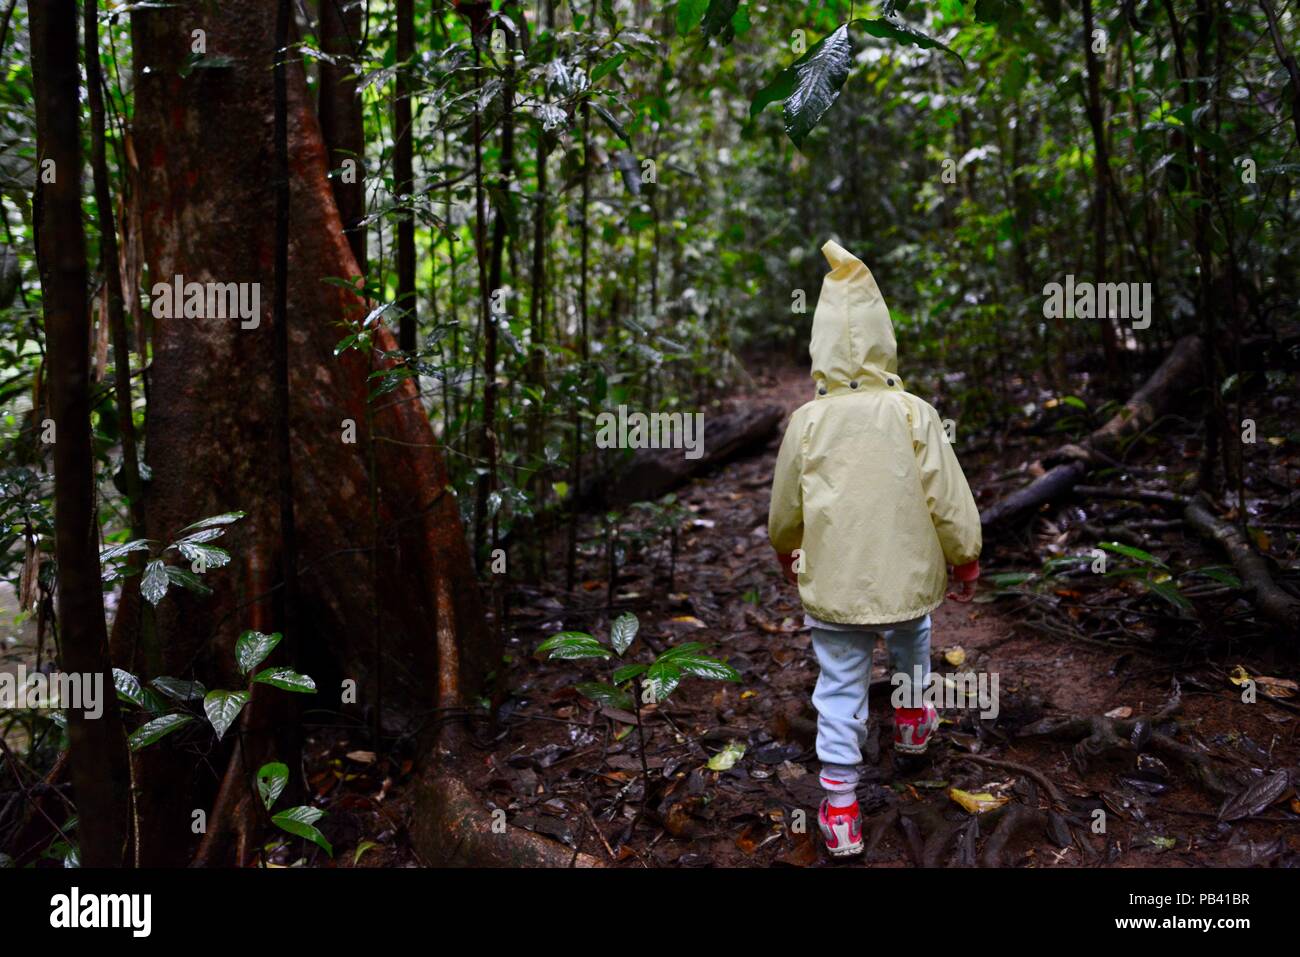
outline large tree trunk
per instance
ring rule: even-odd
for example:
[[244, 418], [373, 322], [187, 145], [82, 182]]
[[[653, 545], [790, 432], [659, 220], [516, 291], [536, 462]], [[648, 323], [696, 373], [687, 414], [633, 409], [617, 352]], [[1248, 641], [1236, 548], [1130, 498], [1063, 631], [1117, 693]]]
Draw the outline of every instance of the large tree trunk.
[[81, 159], [77, 11], [73, 0], [50, 0], [29, 5], [37, 115], [38, 162], [37, 247], [48, 354], [46, 365], [54, 424], [54, 487], [61, 672], [80, 676], [83, 683], [98, 681], [102, 714], [90, 717], [86, 707], [67, 706], [70, 770], [80, 824], [78, 830], [82, 863], [91, 867], [111, 867], [126, 864], [130, 827], [130, 763], [110, 665], [100, 573], [89, 399], [89, 336], [86, 257], [81, 205]]
[[[274, 563], [280, 531], [273, 433], [274, 410], [271, 305], [274, 218], [272, 82], [274, 3], [234, 0], [207, 21], [194, 21], [195, 9], [150, 9], [133, 12], [134, 53], [138, 78], [135, 137], [141, 166], [146, 253], [154, 280], [259, 283], [262, 291], [259, 325], [242, 329], [239, 319], [157, 319], [147, 451], [153, 474], [147, 505], [148, 535], [161, 541], [197, 518], [237, 508], [249, 513], [231, 532], [232, 566], [207, 574], [213, 595], [167, 594], [157, 611], [167, 673], [238, 688], [232, 652], [237, 633], [267, 619], [267, 606], [284, 578]], [[497, 658], [486, 629], [453, 494], [413, 379], [375, 401], [373, 437], [367, 427], [367, 359], [351, 351], [335, 358], [332, 347], [346, 334], [343, 324], [364, 315], [366, 302], [326, 279], [358, 275], [331, 193], [324, 147], [308, 103], [301, 66], [295, 59], [287, 68], [290, 244], [287, 293], [294, 498], [298, 529], [301, 655], [321, 690], [316, 707], [338, 707], [340, 679], [355, 679], [363, 711], [385, 706], [450, 707], [468, 699]], [[146, 817], [154, 859], [181, 860], [189, 853], [175, 835], [188, 832], [189, 807], [206, 807], [216, 784], [210, 778], [154, 799]], [[189, 48], [175, 38], [205, 28], [209, 55], [230, 63], [180, 75]], [[253, 770], [268, 736], [249, 718], [239, 747]], [[379, 529], [371, 525], [367, 463], [374, 440]], [[385, 330], [376, 345], [389, 351], [397, 345]], [[371, 576], [372, 542], [377, 542], [377, 575]], [[380, 673], [385, 701], [377, 700]]]

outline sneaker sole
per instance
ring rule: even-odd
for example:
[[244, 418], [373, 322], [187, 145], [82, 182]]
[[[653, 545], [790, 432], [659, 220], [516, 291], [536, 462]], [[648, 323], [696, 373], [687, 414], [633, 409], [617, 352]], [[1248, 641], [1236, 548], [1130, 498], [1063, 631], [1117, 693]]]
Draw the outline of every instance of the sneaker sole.
[[847, 857], [854, 856], [861, 853], [864, 848], [864, 843], [859, 840], [856, 844], [834, 849], [827, 847], [828, 852], [834, 857]]

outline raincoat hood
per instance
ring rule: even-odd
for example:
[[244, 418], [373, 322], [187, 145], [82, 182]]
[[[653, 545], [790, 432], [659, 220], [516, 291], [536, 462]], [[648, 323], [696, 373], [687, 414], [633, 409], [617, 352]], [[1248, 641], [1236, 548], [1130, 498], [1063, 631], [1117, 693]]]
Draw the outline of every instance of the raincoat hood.
[[[821, 248], [832, 270], [825, 276], [814, 316], [809, 350], [812, 362], [812, 374], [819, 387], [847, 386], [855, 382], [885, 385], [888, 378], [897, 374], [896, 340], [888, 309], [872, 274], [864, 263], [831, 239]], [[889, 382], [888, 386], [902, 386], [896, 382]]]

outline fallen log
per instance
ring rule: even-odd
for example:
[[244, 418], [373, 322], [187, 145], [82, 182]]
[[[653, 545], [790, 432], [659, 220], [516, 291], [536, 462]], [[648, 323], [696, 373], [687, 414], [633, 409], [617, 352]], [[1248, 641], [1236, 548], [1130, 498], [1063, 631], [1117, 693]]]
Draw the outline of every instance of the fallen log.
[[1185, 521], [1204, 538], [1216, 542], [1226, 553], [1241, 580], [1252, 593], [1254, 605], [1268, 620], [1289, 632], [1291, 636], [1300, 635], [1300, 601], [1282, 588], [1275, 579], [1267, 559], [1256, 550], [1239, 528], [1215, 516], [1202, 498], [1190, 499], [1183, 512]]
[[1202, 345], [1199, 337], [1192, 335], [1179, 340], [1153, 374], [1116, 414], [1079, 445], [1067, 445], [1046, 457], [1047, 461], [1068, 459], [1049, 470], [1026, 487], [1007, 496], [982, 511], [981, 522], [985, 529], [1007, 523], [1044, 504], [1068, 493], [1083, 479], [1094, 464], [1107, 463], [1105, 455], [1123, 440], [1152, 425], [1172, 402], [1173, 398], [1200, 382]]
[[621, 507], [635, 502], [654, 500], [682, 485], [692, 478], [719, 466], [767, 442], [785, 416], [784, 408], [774, 404], [748, 404], [723, 414], [705, 414], [701, 454], [696, 458], [688, 458], [682, 448], [638, 449], [626, 460], [595, 474], [585, 483], [574, 505], [581, 507]]
[[1205, 496], [1187, 496], [1172, 492], [1134, 488], [1089, 486], [1079, 485], [1075, 491], [1093, 498], [1127, 500], [1180, 508], [1183, 521], [1207, 541], [1218, 545], [1229, 559], [1256, 607], [1264, 617], [1293, 635], [1300, 635], [1300, 601], [1277, 582], [1268, 559], [1256, 550], [1239, 527], [1216, 516]]

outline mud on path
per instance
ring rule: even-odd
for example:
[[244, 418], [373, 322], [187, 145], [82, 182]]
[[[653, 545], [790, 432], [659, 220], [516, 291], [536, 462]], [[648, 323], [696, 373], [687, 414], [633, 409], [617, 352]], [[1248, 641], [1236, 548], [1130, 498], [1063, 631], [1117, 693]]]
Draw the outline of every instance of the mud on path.
[[[692, 514], [683, 524], [673, 582], [668, 583], [669, 547], [661, 537], [638, 541], [635, 508], [622, 518], [623, 555], [615, 587], [614, 614], [630, 609], [640, 617], [640, 633], [626, 658], [640, 662], [680, 641], [699, 641], [742, 673], [738, 685], [688, 677], [668, 702], [641, 714], [651, 777], [645, 815], [631, 832], [644, 793], [634, 716], [595, 705], [572, 690], [577, 681], [607, 680], [613, 667], [604, 662], [539, 660], [532, 650], [556, 630], [586, 630], [608, 639], [606, 560], [599, 527], [588, 526], [577, 600], [557, 589], [516, 590], [507, 624], [509, 694], [494, 732], [480, 725], [459, 769], [489, 807], [505, 809], [509, 821], [620, 866], [886, 866], [977, 864], [1032, 867], [1274, 865], [1300, 863], [1300, 808], [1284, 774], [1298, 765], [1297, 708], [1265, 698], [1246, 705], [1226, 674], [1242, 660], [1185, 662], [1132, 649], [1058, 639], [1021, 629], [1014, 598], [998, 598], [986, 583], [979, 604], [944, 603], [933, 615], [933, 661], [936, 672], [997, 674], [1000, 708], [996, 718], [979, 719], [977, 707], [945, 709], [939, 742], [927, 767], [895, 769], [891, 753], [892, 713], [886, 694], [872, 698], [872, 752], [859, 792], [869, 846], [866, 857], [830, 865], [814, 820], [819, 797], [810, 694], [817, 674], [795, 589], [783, 582], [766, 537], [766, 511], [778, 435], [762, 454], [735, 462], [679, 491], [678, 499]], [[1067, 716], [1099, 716], [1088, 732], [1113, 730], [1126, 740], [1076, 761], [1078, 731], [1061, 739], [1021, 734]], [[783, 372], [758, 378], [758, 395], [795, 408], [808, 395], [805, 373]], [[1186, 756], [1207, 758], [1228, 795], [1251, 790], [1229, 824], [1217, 819], [1223, 799], [1204, 787]], [[963, 465], [982, 505], [990, 498], [983, 483], [1009, 463], [963, 455]], [[987, 796], [994, 809], [973, 815], [953, 800], [951, 789]], [[744, 754], [727, 770], [711, 770], [707, 762], [729, 747]], [[1015, 570], [986, 543], [985, 574]], [[1176, 713], [1160, 716], [1178, 679], [1181, 706]], [[877, 646], [876, 675], [885, 674], [883, 646]]]

